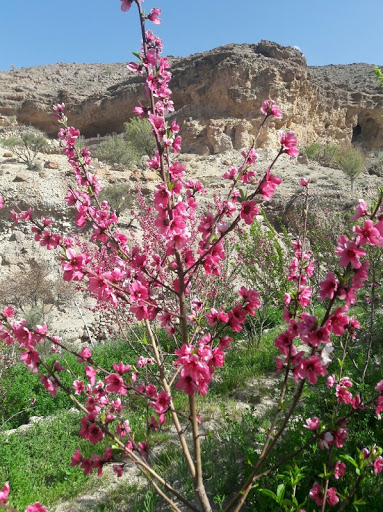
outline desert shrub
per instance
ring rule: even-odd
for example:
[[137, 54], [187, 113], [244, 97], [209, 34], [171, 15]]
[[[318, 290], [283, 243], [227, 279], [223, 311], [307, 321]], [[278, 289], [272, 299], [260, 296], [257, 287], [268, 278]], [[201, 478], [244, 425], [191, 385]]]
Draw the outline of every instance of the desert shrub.
[[6, 147], [12, 150], [21, 161], [27, 164], [28, 169], [36, 169], [37, 166], [35, 161], [38, 153], [48, 149], [49, 145], [44, 136], [36, 132], [30, 131], [25, 131], [18, 137], [12, 137], [1, 140], [1, 143]]
[[305, 151], [309, 159], [317, 161], [321, 166], [337, 168], [341, 170], [349, 177], [352, 191], [356, 179], [360, 176], [364, 169], [365, 163], [365, 158], [364, 153], [360, 150], [351, 146], [333, 145], [331, 144], [321, 145], [317, 143], [313, 143], [306, 148]]
[[340, 146], [337, 150], [335, 158], [336, 163], [339, 167], [350, 180], [351, 191], [353, 191], [355, 181], [362, 173], [364, 169], [365, 163], [365, 158], [363, 152], [357, 148]]
[[138, 154], [131, 145], [127, 143], [127, 141], [120, 137], [110, 137], [101, 143], [93, 152], [94, 156], [103, 161], [110, 164], [120, 164], [124, 166], [130, 166], [134, 164], [138, 161]]
[[101, 192], [99, 196], [101, 201], [107, 201], [110, 206], [116, 213], [118, 215], [122, 212], [132, 207], [133, 201], [132, 188], [127, 184], [123, 184], [121, 185], [112, 185], [104, 188]]
[[127, 135], [127, 139], [120, 137], [111, 137], [102, 142], [93, 152], [94, 156], [103, 161], [110, 164], [119, 164], [125, 166], [137, 165], [144, 155], [152, 156], [155, 152], [156, 146], [152, 133], [152, 129], [150, 123], [146, 120], [133, 119], [124, 124], [125, 131]]
[[124, 124], [124, 128], [128, 138], [128, 142], [134, 149], [137, 153], [140, 158], [145, 155], [152, 157], [156, 149], [156, 145], [155, 140], [152, 134], [152, 127], [147, 119], [139, 119], [133, 118]]
[[318, 152], [320, 151], [320, 147], [321, 147], [319, 143], [313, 143], [306, 147], [304, 151], [307, 156], [310, 160], [317, 160], [318, 156]]
[[26, 268], [20, 268], [14, 272], [11, 279], [5, 279], [0, 282], [0, 306], [4, 307], [9, 303], [19, 310], [23, 311], [28, 321], [28, 325], [33, 328], [38, 324], [43, 323], [49, 313], [55, 305], [64, 305], [73, 299], [73, 286], [57, 278], [53, 278], [47, 264], [40, 261], [33, 260], [26, 262]]

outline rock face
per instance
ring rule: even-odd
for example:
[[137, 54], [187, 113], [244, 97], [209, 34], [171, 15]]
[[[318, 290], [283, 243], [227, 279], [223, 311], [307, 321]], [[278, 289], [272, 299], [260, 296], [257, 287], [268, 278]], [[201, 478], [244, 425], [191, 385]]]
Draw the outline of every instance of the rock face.
[[[262, 140], [266, 135], [261, 134], [260, 143], [272, 144], [271, 140], [276, 140], [275, 131], [282, 128], [296, 130], [302, 145], [316, 141], [323, 142], [355, 143], [368, 151], [383, 148], [383, 90], [375, 80], [372, 66], [366, 64], [308, 67], [305, 59], [299, 50], [262, 40], [259, 44], [231, 44], [185, 58], [171, 59], [173, 71], [172, 86], [177, 118], [181, 123], [185, 151], [203, 154], [213, 154], [242, 147], [257, 133], [260, 117], [259, 106], [264, 99], [271, 97], [281, 105], [284, 113], [283, 119], [274, 121], [268, 133], [269, 141]], [[79, 128], [86, 137], [123, 131], [123, 123], [129, 118], [138, 99], [145, 103], [142, 90], [142, 78], [130, 75], [123, 64], [58, 64], [0, 73], [0, 114], [17, 117], [18, 122], [33, 125], [54, 136], [58, 130], [50, 110], [54, 103], [63, 102], [67, 104], [71, 124]]]

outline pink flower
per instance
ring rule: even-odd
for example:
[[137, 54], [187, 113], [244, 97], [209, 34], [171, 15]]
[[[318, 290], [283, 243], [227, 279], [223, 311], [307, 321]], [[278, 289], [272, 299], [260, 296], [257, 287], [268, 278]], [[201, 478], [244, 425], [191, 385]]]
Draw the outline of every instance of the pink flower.
[[6, 482], [3, 487], [2, 491], [0, 491], [0, 503], [7, 503], [10, 490], [10, 487], [8, 482]]
[[375, 388], [375, 390], [379, 393], [383, 393], [383, 380], [382, 380], [380, 381], [379, 381]]
[[290, 157], [290, 159], [299, 155], [299, 151], [297, 148], [298, 140], [294, 132], [293, 131], [289, 131], [285, 133], [283, 132], [279, 132], [279, 137], [281, 145], [281, 149], [282, 153], [287, 153]]
[[304, 425], [304, 427], [310, 429], [308, 430], [314, 431], [318, 429], [320, 425], [321, 422], [320, 422], [319, 418], [315, 417], [311, 418], [306, 419], [306, 425]]
[[161, 9], [159, 8], [152, 8], [147, 17], [147, 18], [155, 24], [158, 25], [161, 23], [161, 19], [160, 21], [159, 16], [161, 13]]
[[339, 283], [335, 276], [334, 272], [329, 272], [327, 275], [325, 280], [320, 283], [320, 290], [319, 292], [320, 296], [320, 300], [330, 299], [330, 300], [334, 298], [335, 293], [337, 290]]
[[331, 506], [335, 506], [338, 502], [339, 504], [339, 497], [337, 496], [337, 492], [336, 488], [332, 487], [333, 488], [329, 488], [327, 494], [327, 503]]
[[147, 442], [139, 442], [137, 446], [141, 456], [145, 458], [147, 458], [149, 455], [149, 446]]
[[334, 470], [334, 476], [337, 480], [345, 475], [346, 466], [343, 462], [339, 461], [337, 461]]
[[122, 477], [123, 475], [123, 466], [119, 465], [113, 465], [113, 470], [117, 475], [117, 477]]
[[353, 269], [359, 269], [362, 265], [359, 258], [366, 256], [366, 252], [358, 247], [358, 245], [354, 242], [349, 240], [345, 235], [341, 235], [338, 239], [339, 244], [334, 251], [336, 255], [340, 256], [339, 266], [346, 267], [349, 263]]
[[276, 104], [274, 100], [269, 99], [264, 101], [260, 109], [263, 114], [267, 116], [272, 116], [276, 118], [282, 118], [282, 114], [281, 110]]
[[84, 383], [85, 382], [81, 381], [75, 380], [72, 387], [75, 391], [75, 394], [79, 395], [80, 394], [83, 392], [85, 388]]
[[367, 215], [367, 205], [365, 201], [360, 199], [358, 204], [355, 209], [355, 214], [354, 216], [349, 219], [351, 220], [357, 220], [362, 217]]
[[126, 12], [130, 10], [132, 3], [133, 0], [120, 0], [121, 2], [121, 10], [124, 12]]
[[241, 206], [241, 209], [240, 216], [244, 221], [247, 225], [251, 225], [253, 221], [255, 216], [259, 214], [259, 209], [256, 202], [254, 201], [244, 201]]
[[38, 502], [34, 504], [28, 506], [25, 512], [48, 512], [47, 509]]
[[321, 506], [323, 503], [323, 496], [321, 487], [319, 483], [317, 482], [316, 481], [313, 485], [313, 486], [309, 493], [309, 497], [315, 501], [317, 505], [317, 506]]
[[310, 180], [303, 177], [302, 177], [299, 182], [299, 185], [303, 187], [307, 187], [310, 181]]
[[341, 428], [337, 430], [334, 437], [334, 441], [336, 445], [338, 448], [342, 448], [347, 440], [348, 438], [348, 429], [346, 428]]
[[332, 445], [334, 441], [334, 436], [328, 431], [321, 435], [321, 436], [319, 440], [319, 445], [322, 450], [327, 449]]
[[1, 210], [4, 206], [4, 198], [3, 200], [2, 196], [0, 196], [0, 208]]
[[303, 360], [297, 372], [298, 376], [303, 379], [307, 378], [310, 384], [315, 385], [318, 379], [318, 375], [323, 376], [327, 375], [327, 370], [321, 365], [321, 361], [319, 356], [313, 355], [307, 360]]
[[383, 470], [383, 457], [381, 456], [380, 456], [376, 458], [374, 462], [374, 473], [377, 474], [381, 473]]

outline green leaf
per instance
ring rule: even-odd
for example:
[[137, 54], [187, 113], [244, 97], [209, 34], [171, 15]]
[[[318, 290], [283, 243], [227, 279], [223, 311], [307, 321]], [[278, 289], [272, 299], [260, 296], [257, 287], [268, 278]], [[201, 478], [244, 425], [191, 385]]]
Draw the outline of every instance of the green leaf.
[[278, 503], [278, 499], [276, 494], [270, 490], [268, 489], [260, 489], [260, 492], [265, 495], [268, 496]]
[[281, 503], [281, 499], [282, 501], [285, 493], [285, 484], [279, 484], [277, 488], [277, 495], [279, 503]]
[[349, 455], [341, 455], [340, 458], [349, 462], [356, 468], [359, 469], [359, 467], [356, 461]]

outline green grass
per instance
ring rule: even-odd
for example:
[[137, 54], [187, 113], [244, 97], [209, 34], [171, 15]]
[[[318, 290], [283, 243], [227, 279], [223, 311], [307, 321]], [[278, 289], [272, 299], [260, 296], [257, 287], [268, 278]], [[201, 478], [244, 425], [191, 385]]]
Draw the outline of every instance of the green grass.
[[29, 504], [39, 500], [47, 506], [57, 501], [58, 498], [65, 499], [82, 492], [89, 481], [78, 468], [70, 466], [71, 457], [77, 447], [87, 458], [94, 453], [103, 454], [107, 444], [105, 440], [96, 446], [92, 446], [86, 441], [78, 436], [79, 426], [79, 414], [67, 412], [62, 412], [48, 421], [40, 422], [26, 431], [9, 435], [0, 434], [0, 482], [9, 481], [11, 486], [10, 503], [13, 507], [23, 509]]

